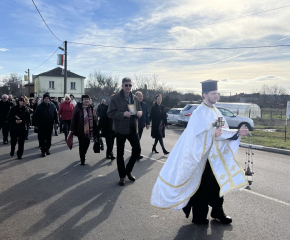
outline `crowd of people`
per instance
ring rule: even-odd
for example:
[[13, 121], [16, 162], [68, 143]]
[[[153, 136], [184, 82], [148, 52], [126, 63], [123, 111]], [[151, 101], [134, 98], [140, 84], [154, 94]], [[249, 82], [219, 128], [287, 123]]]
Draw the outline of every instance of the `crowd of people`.
[[[101, 148], [101, 136], [106, 139], [106, 158], [112, 160], [117, 159], [117, 167], [119, 175], [119, 185], [124, 187], [126, 177], [131, 181], [137, 180], [132, 172], [136, 161], [142, 159], [140, 141], [144, 128], [149, 129], [151, 124], [151, 136], [155, 139], [152, 149], [152, 153], [157, 153], [157, 143], [159, 142], [165, 155], [169, 154], [164, 145], [165, 129], [167, 125], [167, 119], [165, 108], [162, 104], [162, 94], [156, 95], [155, 102], [151, 108], [150, 115], [147, 105], [143, 100], [143, 94], [139, 91], [132, 93], [132, 82], [130, 78], [122, 78], [122, 91], [111, 95], [109, 105], [104, 98], [95, 110], [89, 95], [82, 95], [80, 102], [76, 102], [73, 95], [65, 95], [59, 104], [57, 96], [52, 99], [49, 93], [45, 93], [42, 98], [28, 99], [25, 95], [14, 100], [11, 96], [4, 94], [0, 102], [0, 128], [3, 134], [3, 143], [8, 145], [8, 134], [10, 130], [11, 142], [11, 150], [10, 155], [14, 157], [16, 145], [18, 143], [17, 157], [21, 160], [24, 150], [24, 144], [28, 137], [30, 126], [34, 126], [34, 132], [38, 133], [39, 146], [42, 158], [50, 154], [51, 141], [54, 129], [56, 135], [58, 135], [57, 129], [64, 133], [64, 139], [68, 145], [73, 136], [77, 136], [79, 143], [80, 166], [85, 166], [88, 147], [92, 141]], [[249, 135], [249, 131], [243, 125], [239, 130], [233, 131], [228, 129], [226, 121], [216, 121], [224, 117], [214, 105], [218, 99], [217, 86], [217, 81], [210, 80], [202, 82], [202, 94], [205, 101], [193, 112], [187, 127], [175, 145], [169, 157], [163, 167], [154, 186], [150, 203], [157, 208], [183, 210], [187, 219], [192, 211], [194, 224], [208, 224], [208, 206], [212, 207], [211, 217], [218, 219], [221, 223], [228, 224], [233, 220], [223, 212], [223, 195], [228, 192], [248, 186], [243, 170], [235, 160], [235, 155], [237, 151], [240, 137]], [[124, 159], [124, 149], [127, 139], [132, 147], [130, 158], [126, 165]], [[115, 158], [113, 148], [116, 138], [117, 154]], [[223, 122], [225, 125], [216, 125]]]
[[[18, 142], [17, 159], [22, 159], [25, 141], [28, 140], [29, 130], [33, 128], [34, 132], [37, 133], [41, 156], [44, 157], [51, 154], [50, 150], [53, 132], [56, 137], [63, 132], [66, 143], [69, 137], [76, 136], [79, 143], [79, 149], [80, 165], [85, 166], [87, 151], [91, 142], [99, 141], [101, 150], [103, 150], [102, 137], [106, 140], [106, 158], [114, 161], [117, 157], [117, 163], [121, 186], [125, 186], [125, 177], [127, 176], [129, 180], [135, 181], [132, 171], [136, 160], [142, 159], [140, 141], [144, 127], [148, 130], [152, 121], [151, 135], [155, 140], [152, 149], [152, 153], [158, 153], [156, 146], [159, 140], [164, 154], [170, 154], [165, 148], [162, 140], [165, 136], [165, 128], [167, 125], [167, 121], [165, 109], [162, 103], [162, 95], [158, 94], [149, 116], [149, 109], [144, 101], [142, 92], [138, 91], [134, 94], [132, 92], [132, 82], [130, 78], [124, 78], [122, 81], [122, 91], [111, 95], [109, 105], [103, 98], [96, 110], [89, 95], [82, 95], [80, 103], [76, 101], [73, 95], [66, 94], [59, 102], [59, 98], [46, 93], [41, 97], [29, 98], [23, 95], [17, 98], [4, 94], [0, 102], [0, 111], [2, 112], [0, 120], [0, 128], [3, 134], [3, 143], [8, 145], [8, 136], [10, 131], [10, 138], [11, 148], [10, 155], [14, 156], [15, 149]], [[126, 166], [124, 162], [124, 147], [127, 139], [132, 147], [132, 155]], [[117, 156], [115, 156], [113, 149], [115, 138], [117, 146]]]

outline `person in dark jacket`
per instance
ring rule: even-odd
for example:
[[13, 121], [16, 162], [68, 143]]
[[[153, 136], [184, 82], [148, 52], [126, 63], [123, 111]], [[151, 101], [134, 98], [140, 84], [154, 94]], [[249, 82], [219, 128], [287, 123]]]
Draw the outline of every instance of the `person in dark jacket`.
[[82, 103], [77, 103], [77, 104], [74, 109], [70, 127], [70, 133], [68, 134], [72, 134], [78, 137], [79, 143], [79, 152], [81, 163], [81, 165], [85, 165], [86, 155], [89, 146], [92, 139], [99, 138], [98, 127], [98, 121], [96, 112], [93, 107], [89, 104], [90, 102], [90, 96], [88, 95], [82, 95]]
[[3, 96], [2, 94], [2, 98], [0, 102], [0, 131], [2, 128], [3, 139], [3, 143], [6, 144], [8, 143], [8, 135], [9, 129], [7, 124], [7, 120], [8, 114], [11, 108], [14, 106], [13, 103], [8, 100], [8, 95], [4, 94]]
[[101, 104], [99, 104], [97, 108], [97, 112], [98, 118], [101, 118], [107, 114], [108, 106], [106, 103], [106, 100], [104, 99], [102, 99]]
[[8, 123], [10, 128], [11, 142], [11, 149], [10, 156], [14, 156], [14, 154], [17, 141], [18, 143], [18, 148], [17, 155], [18, 159], [22, 159], [22, 157], [24, 149], [24, 145], [27, 133], [27, 127], [29, 126], [30, 118], [30, 113], [28, 109], [25, 105], [24, 99], [25, 98], [21, 97], [16, 101], [17, 105], [14, 107], [12, 107], [9, 113], [8, 118]]
[[[137, 97], [139, 101], [142, 108], [142, 117], [138, 119], [138, 128], [139, 128], [138, 132], [139, 136], [139, 139], [140, 141], [142, 136], [143, 130], [146, 126], [147, 131], [149, 129], [150, 125], [149, 115], [147, 105], [143, 100], [143, 96], [142, 92], [138, 91], [135, 94]], [[143, 158], [144, 157], [140, 155], [137, 160], [139, 160]]]
[[[131, 93], [132, 84], [130, 78], [122, 78], [122, 90], [118, 94], [114, 95], [110, 102], [107, 114], [109, 117], [113, 119], [113, 129], [116, 133], [117, 143], [117, 163], [120, 180], [119, 183], [120, 187], [125, 185], [125, 177], [127, 176], [131, 181], [135, 181], [135, 177], [131, 173], [133, 169], [135, 163], [139, 155], [141, 150], [140, 145], [138, 134], [138, 120], [142, 115], [142, 109], [139, 102], [137, 97]], [[126, 140], [128, 140], [132, 147], [132, 153], [130, 159], [125, 168], [124, 159], [124, 149]]]
[[165, 126], [167, 126], [167, 119], [166, 115], [165, 108], [162, 104], [161, 106], [162, 100], [162, 96], [163, 95], [159, 94], [154, 98], [156, 98], [156, 102], [154, 104], [151, 109], [150, 116], [150, 118], [152, 122], [151, 135], [155, 140], [152, 150], [152, 152], [159, 153], [156, 149], [156, 146], [158, 142], [159, 141], [162, 148], [164, 155], [169, 154], [169, 152], [165, 149], [163, 141], [163, 139], [165, 136]]
[[[103, 105], [101, 113], [103, 110], [105, 114], [101, 114], [101, 116], [99, 119], [99, 128], [101, 131], [101, 136], [105, 138], [107, 147], [106, 154], [106, 158], [109, 159], [114, 160], [115, 158], [114, 153], [113, 155], [113, 150], [115, 135], [116, 135], [114, 131], [113, 130], [113, 119], [109, 118], [107, 114], [108, 109], [108, 105], [105, 104], [105, 101], [104, 103], [100, 105]], [[114, 95], [115, 94], [111, 95], [111, 100]]]
[[[60, 102], [59, 104], [58, 97], [54, 97], [54, 101], [53, 99], [52, 102], [55, 106], [57, 110], [57, 112], [59, 112]], [[55, 136], [58, 136], [57, 129], [56, 125], [54, 125]]]
[[58, 126], [59, 122], [58, 118], [58, 114], [55, 105], [50, 101], [50, 97], [49, 93], [45, 93], [43, 96], [43, 102], [39, 104], [35, 112], [33, 120], [33, 124], [37, 129], [38, 127], [38, 134], [40, 146], [43, 158], [47, 155], [51, 155], [49, 150], [51, 146], [51, 137], [53, 129], [53, 125], [55, 124]]

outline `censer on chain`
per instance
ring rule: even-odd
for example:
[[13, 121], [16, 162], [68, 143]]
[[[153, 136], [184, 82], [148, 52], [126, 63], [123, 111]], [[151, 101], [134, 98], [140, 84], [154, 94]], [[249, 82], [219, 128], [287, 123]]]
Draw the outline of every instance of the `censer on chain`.
[[253, 177], [254, 173], [253, 168], [253, 156], [254, 154], [252, 150], [252, 146], [250, 145], [249, 145], [246, 151], [246, 158], [244, 172], [245, 170], [245, 175], [250, 186], [251, 184], [252, 186], [253, 181]]

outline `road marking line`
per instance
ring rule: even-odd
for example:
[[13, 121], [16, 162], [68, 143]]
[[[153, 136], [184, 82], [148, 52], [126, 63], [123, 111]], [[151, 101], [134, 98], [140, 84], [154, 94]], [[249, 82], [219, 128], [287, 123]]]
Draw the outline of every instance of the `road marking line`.
[[251, 191], [246, 189], [242, 189], [242, 190], [255, 195], [271, 200], [285, 205], [290, 207], [290, 203], [285, 202], [271, 197], [269, 197], [265, 195]]

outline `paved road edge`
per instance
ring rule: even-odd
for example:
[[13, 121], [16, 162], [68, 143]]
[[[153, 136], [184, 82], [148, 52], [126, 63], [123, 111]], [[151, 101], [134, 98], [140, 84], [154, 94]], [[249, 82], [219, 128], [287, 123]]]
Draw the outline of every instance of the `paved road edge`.
[[248, 148], [250, 144], [253, 149], [254, 149], [270, 152], [281, 154], [288, 155], [290, 155], [290, 150], [287, 150], [275, 148], [267, 147], [259, 145], [255, 145], [246, 143], [240, 143], [240, 147], [243, 147]]

